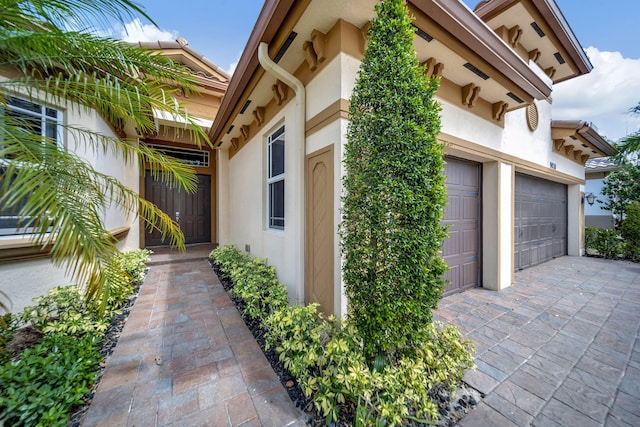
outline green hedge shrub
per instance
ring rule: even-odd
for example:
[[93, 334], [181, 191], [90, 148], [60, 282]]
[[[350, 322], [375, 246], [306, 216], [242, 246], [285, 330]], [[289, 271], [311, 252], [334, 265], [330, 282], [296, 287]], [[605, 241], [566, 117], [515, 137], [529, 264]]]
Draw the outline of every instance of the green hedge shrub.
[[[437, 408], [428, 395], [433, 387], [444, 383], [453, 386], [461, 379], [467, 369], [474, 368], [472, 355], [473, 344], [463, 339], [456, 327], [430, 324], [424, 326], [426, 339], [412, 357], [400, 357], [394, 364], [379, 357], [370, 368], [363, 352], [363, 340], [352, 321], [323, 316], [318, 310], [318, 304], [289, 307], [282, 298], [273, 298], [275, 305], [260, 305], [255, 314], [262, 320], [267, 348], [274, 348], [283, 364], [297, 380], [306, 396], [310, 398], [329, 424], [339, 419], [345, 407], [354, 409], [354, 425], [399, 425], [409, 420], [431, 422], [438, 417]], [[252, 299], [251, 290], [263, 287], [277, 290], [258, 289], [256, 295], [279, 295], [283, 287], [269, 274], [265, 273], [264, 261], [252, 259], [231, 246], [227, 246], [213, 250], [210, 256], [225, 276], [240, 279], [242, 283], [233, 283], [233, 291]], [[248, 303], [247, 307], [256, 306], [256, 303]], [[237, 286], [245, 289], [238, 293]], [[267, 279], [260, 284], [263, 277]]]
[[216, 261], [223, 272], [234, 284], [230, 292], [234, 296], [242, 299], [246, 305], [244, 309], [245, 313], [252, 318], [263, 320], [272, 312], [288, 306], [288, 295], [285, 287], [278, 282], [275, 268], [268, 265], [266, 260], [244, 256], [232, 246], [227, 245], [213, 250], [209, 256]]
[[625, 218], [622, 224], [621, 233], [626, 245], [626, 251], [625, 255], [629, 258], [635, 261], [640, 261], [640, 202], [634, 202], [626, 206], [625, 211]]
[[594, 228], [587, 227], [585, 230], [585, 250], [588, 255], [592, 255], [599, 256], [610, 259], [615, 259], [621, 257], [625, 251], [625, 245], [621, 238], [618, 230]]
[[415, 31], [404, 0], [384, 0], [375, 5], [377, 15], [371, 22], [367, 46], [350, 102], [348, 135], [345, 145], [341, 233], [345, 291], [349, 301], [349, 314], [363, 339], [365, 354], [370, 364], [377, 357], [394, 358], [416, 352], [429, 335], [425, 327], [431, 320], [431, 310], [435, 309], [444, 287], [443, 275], [447, 267], [440, 254], [446, 232], [440, 220], [447, 200], [443, 172], [444, 146], [436, 139], [440, 128], [439, 105], [433, 98], [439, 81], [425, 77], [425, 69], [418, 64], [413, 43]]

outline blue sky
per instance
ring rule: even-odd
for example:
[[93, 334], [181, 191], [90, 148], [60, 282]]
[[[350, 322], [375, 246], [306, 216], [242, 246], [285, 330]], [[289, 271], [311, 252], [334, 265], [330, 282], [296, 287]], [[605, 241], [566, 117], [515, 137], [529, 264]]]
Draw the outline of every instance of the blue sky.
[[[640, 0], [555, 0], [594, 65], [594, 69], [590, 74], [556, 85], [553, 94], [553, 119], [579, 119], [593, 122], [603, 135], [615, 140], [640, 129], [640, 118], [631, 116], [626, 112], [640, 101], [640, 43], [637, 37], [633, 36], [640, 13]], [[187, 39], [191, 47], [225, 70], [232, 71], [244, 47], [262, 6], [263, 0], [187, 0], [180, 2], [165, 0], [138, 0], [159, 28], [153, 28], [143, 21], [136, 25], [127, 25], [127, 33], [120, 27], [113, 30], [115, 36], [131, 40], [172, 40], [179, 36]], [[463, 0], [472, 9], [480, 0]]]

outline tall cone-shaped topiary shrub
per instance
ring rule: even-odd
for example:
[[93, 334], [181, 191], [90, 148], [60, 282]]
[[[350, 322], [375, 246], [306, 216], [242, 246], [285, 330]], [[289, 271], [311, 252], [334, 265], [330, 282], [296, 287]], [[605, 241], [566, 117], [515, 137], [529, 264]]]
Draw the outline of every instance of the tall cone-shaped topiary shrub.
[[366, 355], [370, 362], [382, 356], [388, 360], [413, 353], [425, 339], [425, 327], [431, 320], [431, 311], [435, 308], [443, 290], [443, 274], [447, 268], [440, 255], [441, 244], [447, 233], [440, 223], [447, 196], [443, 173], [443, 146], [435, 139], [440, 130], [439, 105], [432, 98], [439, 82], [425, 77], [423, 68], [418, 63], [413, 45], [414, 31], [407, 9], [402, 0], [382, 0], [376, 7], [377, 16], [371, 23], [367, 47], [350, 104], [350, 121], [344, 160], [346, 174], [343, 183], [343, 218], [341, 229], [344, 280], [349, 301], [349, 313], [363, 339]]

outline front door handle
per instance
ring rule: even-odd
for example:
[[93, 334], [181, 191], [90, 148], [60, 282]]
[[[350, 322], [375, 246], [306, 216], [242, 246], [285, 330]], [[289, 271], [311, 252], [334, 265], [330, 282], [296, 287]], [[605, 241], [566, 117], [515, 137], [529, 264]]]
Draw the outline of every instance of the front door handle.
[[180, 212], [178, 211], [176, 211], [175, 216], [175, 220], [178, 224], [180, 221]]

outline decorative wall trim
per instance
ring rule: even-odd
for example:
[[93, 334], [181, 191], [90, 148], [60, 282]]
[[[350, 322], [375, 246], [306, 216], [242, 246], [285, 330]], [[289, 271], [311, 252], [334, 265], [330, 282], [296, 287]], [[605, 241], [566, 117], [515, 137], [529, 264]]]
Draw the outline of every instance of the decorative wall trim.
[[[49, 258], [53, 243], [43, 246], [28, 238], [16, 236], [15, 239], [0, 240], [0, 264], [9, 262], [32, 259]], [[126, 237], [130, 229], [128, 226], [122, 226], [109, 231], [110, 235], [115, 242], [122, 240]]]

